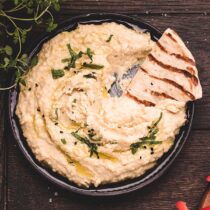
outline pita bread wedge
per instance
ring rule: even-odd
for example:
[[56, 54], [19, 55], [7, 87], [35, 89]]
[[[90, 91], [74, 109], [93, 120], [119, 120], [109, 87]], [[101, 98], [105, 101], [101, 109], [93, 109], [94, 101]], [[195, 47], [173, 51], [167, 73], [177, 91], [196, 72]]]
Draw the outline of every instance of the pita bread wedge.
[[167, 29], [163, 34], [161, 38], [157, 41], [149, 55], [147, 57], [128, 87], [128, 94], [130, 97], [134, 97], [146, 105], [154, 105], [161, 100], [168, 98], [175, 100], [184, 102], [191, 101], [198, 99], [202, 97], [202, 90], [198, 76], [198, 72], [193, 55], [192, 55], [176, 32], [171, 29]]

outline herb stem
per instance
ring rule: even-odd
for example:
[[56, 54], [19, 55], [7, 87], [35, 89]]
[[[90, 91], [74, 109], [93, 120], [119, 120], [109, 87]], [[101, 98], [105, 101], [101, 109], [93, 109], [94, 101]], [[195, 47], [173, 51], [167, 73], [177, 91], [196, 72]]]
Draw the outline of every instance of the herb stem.
[[16, 61], [21, 63], [22, 64], [27, 67], [29, 65], [27, 63], [19, 59], [16, 60]]
[[7, 13], [15, 12], [20, 10], [26, 7], [25, 6], [25, 5], [22, 4], [25, 2], [21, 2], [21, 3], [17, 5], [17, 6], [12, 9], [4, 11]]
[[[60, 8], [60, 4], [58, 0], [46, 0], [42, 1], [38, 0], [34, 1], [30, 0], [17, 0], [13, 1], [13, 8], [4, 9], [4, 0], [2, 4], [1, 2], [0, 17], [1, 21], [0, 22], [1, 33], [0, 37], [7, 36], [13, 39], [13, 44], [18, 47], [12, 49], [12, 43], [5, 44], [5, 46], [0, 46], [0, 54], [1, 59], [0, 66], [0, 70], [9, 71], [9, 69], [15, 70], [16, 78], [14, 84], [9, 87], [0, 88], [0, 90], [6, 90], [10, 89], [15, 86], [18, 82], [26, 84], [22, 78], [22, 76], [30, 66], [27, 60], [29, 55], [23, 54], [22, 49], [27, 37], [27, 33], [33, 28], [33, 23], [40, 24], [43, 16], [48, 15], [50, 16], [50, 21], [48, 18], [46, 22], [47, 24], [47, 31], [51, 31], [57, 27], [57, 24], [54, 23], [54, 19], [53, 15], [50, 10], [50, 8], [54, 8], [57, 12]], [[19, 11], [27, 14], [30, 16], [20, 16], [15, 14]], [[30, 28], [23, 28], [25, 23], [30, 24]]]
[[[17, 31], [19, 43], [19, 49], [17, 54], [15, 58], [16, 60], [18, 58], [22, 50], [22, 44], [20, 35], [20, 31], [21, 33], [20, 29], [16, 24], [10, 17], [11, 16], [8, 16], [5, 12], [1, 11], [2, 12], [2, 16], [6, 17], [13, 25]], [[1, 12], [0, 14], [1, 16]]]
[[46, 12], [47, 13], [48, 13], [52, 20], [53, 22], [54, 20], [54, 18], [52, 14], [48, 9]]
[[51, 3], [44, 9], [46, 10], [43, 10], [39, 16], [35, 18], [35, 22], [36, 21], [42, 17], [48, 10], [51, 5]]
[[[20, 18], [8, 15], [4, 12], [2, 11], [4, 16], [9, 18], [13, 20], [24, 21], [30, 21], [28, 22], [32, 21], [36, 21], [40, 19], [48, 10], [51, 5], [50, 3], [38, 16], [35, 16], [35, 18]], [[0, 14], [1, 16], [1, 12]]]
[[21, 18], [15, 17], [8, 15], [5, 13], [7, 15], [5, 16], [13, 20], [24, 21], [33, 21], [37, 19], [33, 18]]
[[38, 15], [39, 11], [39, 5], [38, 5], [36, 10], [35, 17]]
[[23, 2], [21, 3], [12, 9], [4, 11], [7, 13], [17, 12], [18, 11], [25, 8], [26, 6], [27, 5], [23, 5]]
[[4, 90], [8, 90], [16, 86], [16, 83], [14, 83], [14, 84], [8, 87], [2, 88], [0, 88], [0, 91]]

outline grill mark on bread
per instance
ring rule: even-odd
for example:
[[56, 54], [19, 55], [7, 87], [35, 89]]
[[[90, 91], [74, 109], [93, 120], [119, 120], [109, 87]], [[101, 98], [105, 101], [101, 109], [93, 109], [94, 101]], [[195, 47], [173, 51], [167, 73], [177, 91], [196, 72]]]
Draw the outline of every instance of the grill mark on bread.
[[194, 69], [193, 68], [188, 66], [187, 69], [187, 70], [193, 74], [194, 73]]
[[160, 93], [155, 91], [151, 91], [151, 94], [155, 96], [162, 97], [174, 100], [176, 100], [176, 99], [172, 97], [165, 93]]
[[166, 32], [166, 36], [167, 36], [173, 41], [177, 43], [177, 40], [171, 35], [173, 34], [167, 33]]
[[126, 92], [126, 95], [130, 98], [134, 100], [138, 103], [143, 104], [146, 106], [154, 106], [156, 105], [152, 102], [145, 100], [141, 100], [135, 96], [134, 96], [128, 92]]
[[159, 80], [160, 80], [169, 84], [175, 87], [181, 91], [183, 91], [181, 92], [188, 96], [191, 100], [195, 100], [195, 96], [185, 89], [180, 85], [177, 83], [171, 80], [164, 78], [160, 78], [149, 74], [146, 70], [141, 67], [141, 70], [146, 73], [149, 77]]
[[[166, 50], [165, 46], [164, 48], [158, 40], [156, 43], [159, 48], [160, 49], [167, 54], [175, 56], [176, 58], [184, 61], [194, 66], [195, 66], [195, 62], [191, 59], [189, 57], [174, 53], [170, 53]], [[193, 70], [192, 74], [194, 72]]]
[[[198, 85], [198, 81], [197, 77], [193, 75], [189, 72], [185, 70], [180, 69], [163, 63], [157, 59], [150, 53], [148, 56], [149, 60], [154, 62], [163, 68], [169, 71], [180, 73], [184, 75], [185, 77], [190, 78], [192, 82], [194, 85]], [[193, 69], [188, 70], [190, 69], [187, 70], [191, 71]]]
[[[185, 52], [182, 47], [181, 48], [178, 42], [173, 36], [171, 33], [166, 33], [166, 36], [170, 38], [173, 42], [175, 42], [176, 45], [177, 43], [177, 47], [181, 50], [183, 55], [187, 57]], [[178, 37], [179, 37], [177, 33], [174, 31], [172, 32]]]

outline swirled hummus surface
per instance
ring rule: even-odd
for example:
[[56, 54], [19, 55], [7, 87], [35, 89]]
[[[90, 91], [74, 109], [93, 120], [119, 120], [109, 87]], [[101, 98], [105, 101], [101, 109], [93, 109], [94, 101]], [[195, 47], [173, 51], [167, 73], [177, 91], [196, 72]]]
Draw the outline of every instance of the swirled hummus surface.
[[44, 44], [38, 56], [38, 63], [25, 76], [26, 85], [21, 85], [16, 112], [28, 144], [38, 160], [50, 166], [53, 170], [79, 185], [87, 187], [91, 185], [97, 186], [101, 184], [116, 182], [140, 176], [155, 165], [156, 161], [166, 152], [170, 149], [180, 128], [185, 122], [185, 103], [167, 99], [162, 101], [154, 106], [145, 106], [126, 94], [126, 88], [135, 72], [152, 48], [153, 44], [149, 34], [134, 30], [116, 23], [106, 23], [98, 25], [80, 25], [74, 30], [70, 32], [63, 32]]

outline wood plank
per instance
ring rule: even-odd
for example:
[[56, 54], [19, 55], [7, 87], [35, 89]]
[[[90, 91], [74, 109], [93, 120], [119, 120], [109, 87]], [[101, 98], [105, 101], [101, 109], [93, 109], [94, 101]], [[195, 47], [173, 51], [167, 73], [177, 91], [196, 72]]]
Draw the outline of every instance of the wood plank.
[[51, 184], [34, 171], [29, 164], [23, 157], [11, 136], [7, 138], [9, 155], [8, 162], [8, 210], [44, 210], [48, 209], [53, 210], [62, 209], [60, 210], [78, 209], [93, 210], [91, 209], [104, 210], [109, 210], [113, 209], [118, 210], [154, 210], [158, 209], [163, 210], [175, 209], [175, 203], [179, 200], [184, 200], [188, 203], [190, 210], [197, 210], [199, 202], [207, 184], [204, 179], [209, 172], [210, 147], [209, 144], [209, 131], [193, 131], [190, 136], [180, 155], [167, 172], [159, 180], [142, 190], [123, 196], [112, 198], [92, 198], [78, 195], [64, 191]]
[[74, 14], [90, 12], [104, 12], [104, 11], [108, 12], [113, 11], [111, 12], [130, 13], [143, 13], [141, 14], [149, 13], [153, 14], [170, 13], [186, 13], [190, 14], [195, 13], [210, 13], [210, 5], [208, 0], [184, 0], [186, 1], [180, 0], [164, 0], [160, 1], [152, 0], [143, 1], [139, 0], [132, 0], [128, 1], [122, 0], [114, 0], [116, 1], [108, 0], [81, 0], [79, 1], [64, 1], [62, 4], [62, 13], [69, 14]]

